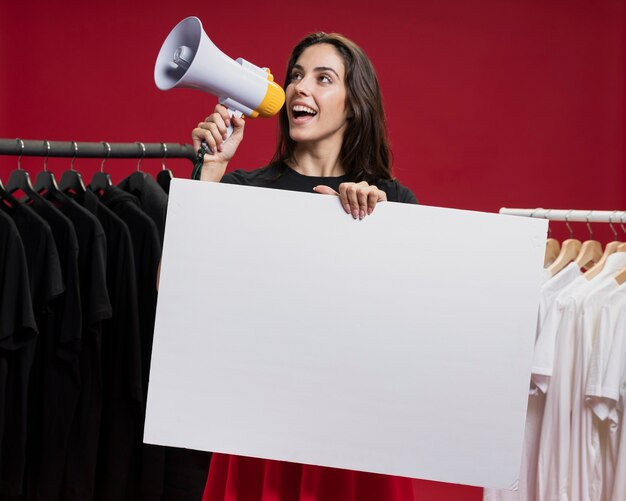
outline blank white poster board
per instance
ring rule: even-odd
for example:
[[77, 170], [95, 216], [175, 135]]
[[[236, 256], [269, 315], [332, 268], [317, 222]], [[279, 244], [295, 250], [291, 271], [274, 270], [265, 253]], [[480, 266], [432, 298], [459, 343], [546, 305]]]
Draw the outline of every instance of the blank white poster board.
[[373, 214], [360, 222], [342, 212], [338, 197], [174, 179], [171, 184], [161, 274], [144, 439], [148, 443], [490, 487], [511, 488], [518, 478], [547, 225], [544, 220], [386, 202], [378, 204]]

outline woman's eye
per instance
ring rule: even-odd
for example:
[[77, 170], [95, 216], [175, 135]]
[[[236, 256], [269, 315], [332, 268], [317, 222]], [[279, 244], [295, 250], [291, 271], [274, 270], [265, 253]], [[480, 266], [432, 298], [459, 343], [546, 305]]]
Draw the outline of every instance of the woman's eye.
[[291, 77], [291, 81], [301, 80], [300, 79], [302, 78], [300, 74], [296, 73], [293, 73]]
[[330, 83], [332, 82], [330, 78], [326, 75], [320, 75], [319, 80], [323, 83]]

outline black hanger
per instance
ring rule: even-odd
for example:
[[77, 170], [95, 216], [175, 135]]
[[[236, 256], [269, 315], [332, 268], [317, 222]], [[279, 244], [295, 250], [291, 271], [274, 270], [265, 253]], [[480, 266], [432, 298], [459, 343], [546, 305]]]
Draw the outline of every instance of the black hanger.
[[17, 206], [19, 202], [12, 194], [7, 191], [3, 184], [0, 178], [0, 206], [7, 208], [13, 208]]
[[77, 195], [84, 194], [86, 191], [85, 185], [79, 172], [74, 169], [74, 163], [78, 149], [77, 143], [72, 141], [74, 148], [74, 155], [71, 161], [70, 170], [65, 171], [60, 179], [59, 186], [60, 190], [64, 192]]
[[[21, 166], [21, 159], [24, 147], [24, 143], [21, 139], [17, 139], [21, 147], [19, 152], [17, 169], [13, 170], [10, 174], [5, 190], [6, 193], [11, 195], [18, 190], [21, 190], [28, 198], [34, 198], [36, 194], [31, 183], [29, 174]], [[13, 201], [17, 199], [12, 196]]]
[[103, 142], [107, 149], [106, 155], [102, 161], [100, 171], [97, 171], [93, 176], [89, 185], [90, 190], [96, 193], [105, 192], [108, 188], [112, 186], [112, 183], [110, 175], [104, 171], [104, 165], [109, 156], [111, 152], [111, 148], [108, 142]]
[[156, 181], [167, 194], [169, 194], [170, 183], [173, 178], [173, 174], [170, 169], [166, 168], [165, 161], [167, 153], [167, 147], [165, 143], [161, 143], [164, 151], [164, 154], [162, 162], [162, 170], [157, 174]]
[[144, 144], [140, 142], [135, 143], [141, 146], [142, 154], [138, 161], [137, 168], [136, 172], [134, 172], [127, 178], [128, 182], [128, 186], [127, 191], [133, 193], [142, 191], [145, 184], [146, 174], [140, 170], [140, 166], [146, 152]]
[[45, 195], [60, 202], [67, 202], [68, 200], [67, 196], [60, 189], [53, 173], [47, 170], [47, 164], [50, 147], [50, 143], [46, 140], [45, 142], [46, 146], [46, 152], [43, 169], [37, 176], [35, 183], [33, 188], [37, 196]]

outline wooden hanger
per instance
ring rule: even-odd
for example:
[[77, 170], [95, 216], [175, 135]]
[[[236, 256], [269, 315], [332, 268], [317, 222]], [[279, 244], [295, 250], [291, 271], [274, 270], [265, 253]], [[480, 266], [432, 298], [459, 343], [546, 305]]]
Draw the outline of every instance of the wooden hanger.
[[559, 254], [551, 265], [547, 269], [550, 276], [554, 276], [564, 268], [571, 262], [573, 261], [580, 251], [581, 247], [581, 242], [578, 240], [573, 238], [573, 231], [568, 221], [569, 211], [565, 217], [565, 222], [570, 234], [570, 238], [563, 241]]
[[608, 243], [605, 247], [604, 252], [602, 256], [598, 262], [583, 275], [589, 280], [590, 280], [597, 276], [601, 272], [604, 267], [609, 256], [614, 253], [619, 251], [620, 246], [625, 246], [624, 250], [626, 251], [626, 247], [622, 242], [618, 241], [618, 234], [613, 226], [612, 221], [612, 217], [616, 210], [609, 218], [609, 226], [612, 231], [614, 235], [614, 241]]
[[618, 272], [614, 277], [614, 279], [617, 283], [618, 285], [622, 285], [626, 280], [626, 268], [624, 268]]
[[618, 252], [618, 248], [623, 244], [617, 241], [612, 241], [607, 244], [601, 257], [598, 262], [584, 273], [585, 278], [590, 280], [597, 276], [601, 272], [605, 265], [608, 257], [616, 252]]
[[551, 277], [555, 275], [575, 259], [581, 250], [581, 241], [571, 238], [563, 241], [559, 254], [553, 263], [547, 268]]
[[599, 241], [593, 239], [593, 235], [589, 221], [589, 216], [587, 216], [587, 227], [589, 231], [589, 239], [582, 244], [579, 254], [574, 260], [581, 269], [589, 269], [599, 261], [603, 254], [602, 247]]
[[560, 244], [557, 239], [551, 238], [547, 238], [546, 245], [544, 261], [544, 268], [549, 267], [555, 261], [558, 256], [560, 252]]

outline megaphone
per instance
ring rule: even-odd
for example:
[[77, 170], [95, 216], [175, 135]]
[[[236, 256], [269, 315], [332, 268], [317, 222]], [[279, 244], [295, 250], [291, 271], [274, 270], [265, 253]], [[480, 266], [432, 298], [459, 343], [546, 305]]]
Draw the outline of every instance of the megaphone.
[[155, 66], [154, 77], [157, 87], [162, 90], [168, 90], [174, 88], [190, 88], [197, 89], [213, 94], [219, 98], [219, 103], [227, 107], [231, 114], [245, 115], [250, 118], [263, 117], [270, 117], [278, 113], [285, 101], [285, 95], [283, 89], [275, 83], [269, 69], [259, 67], [241, 58], [233, 60], [218, 49], [203, 30], [201, 20], [192, 16], [180, 21], [168, 35], [160, 50]]

